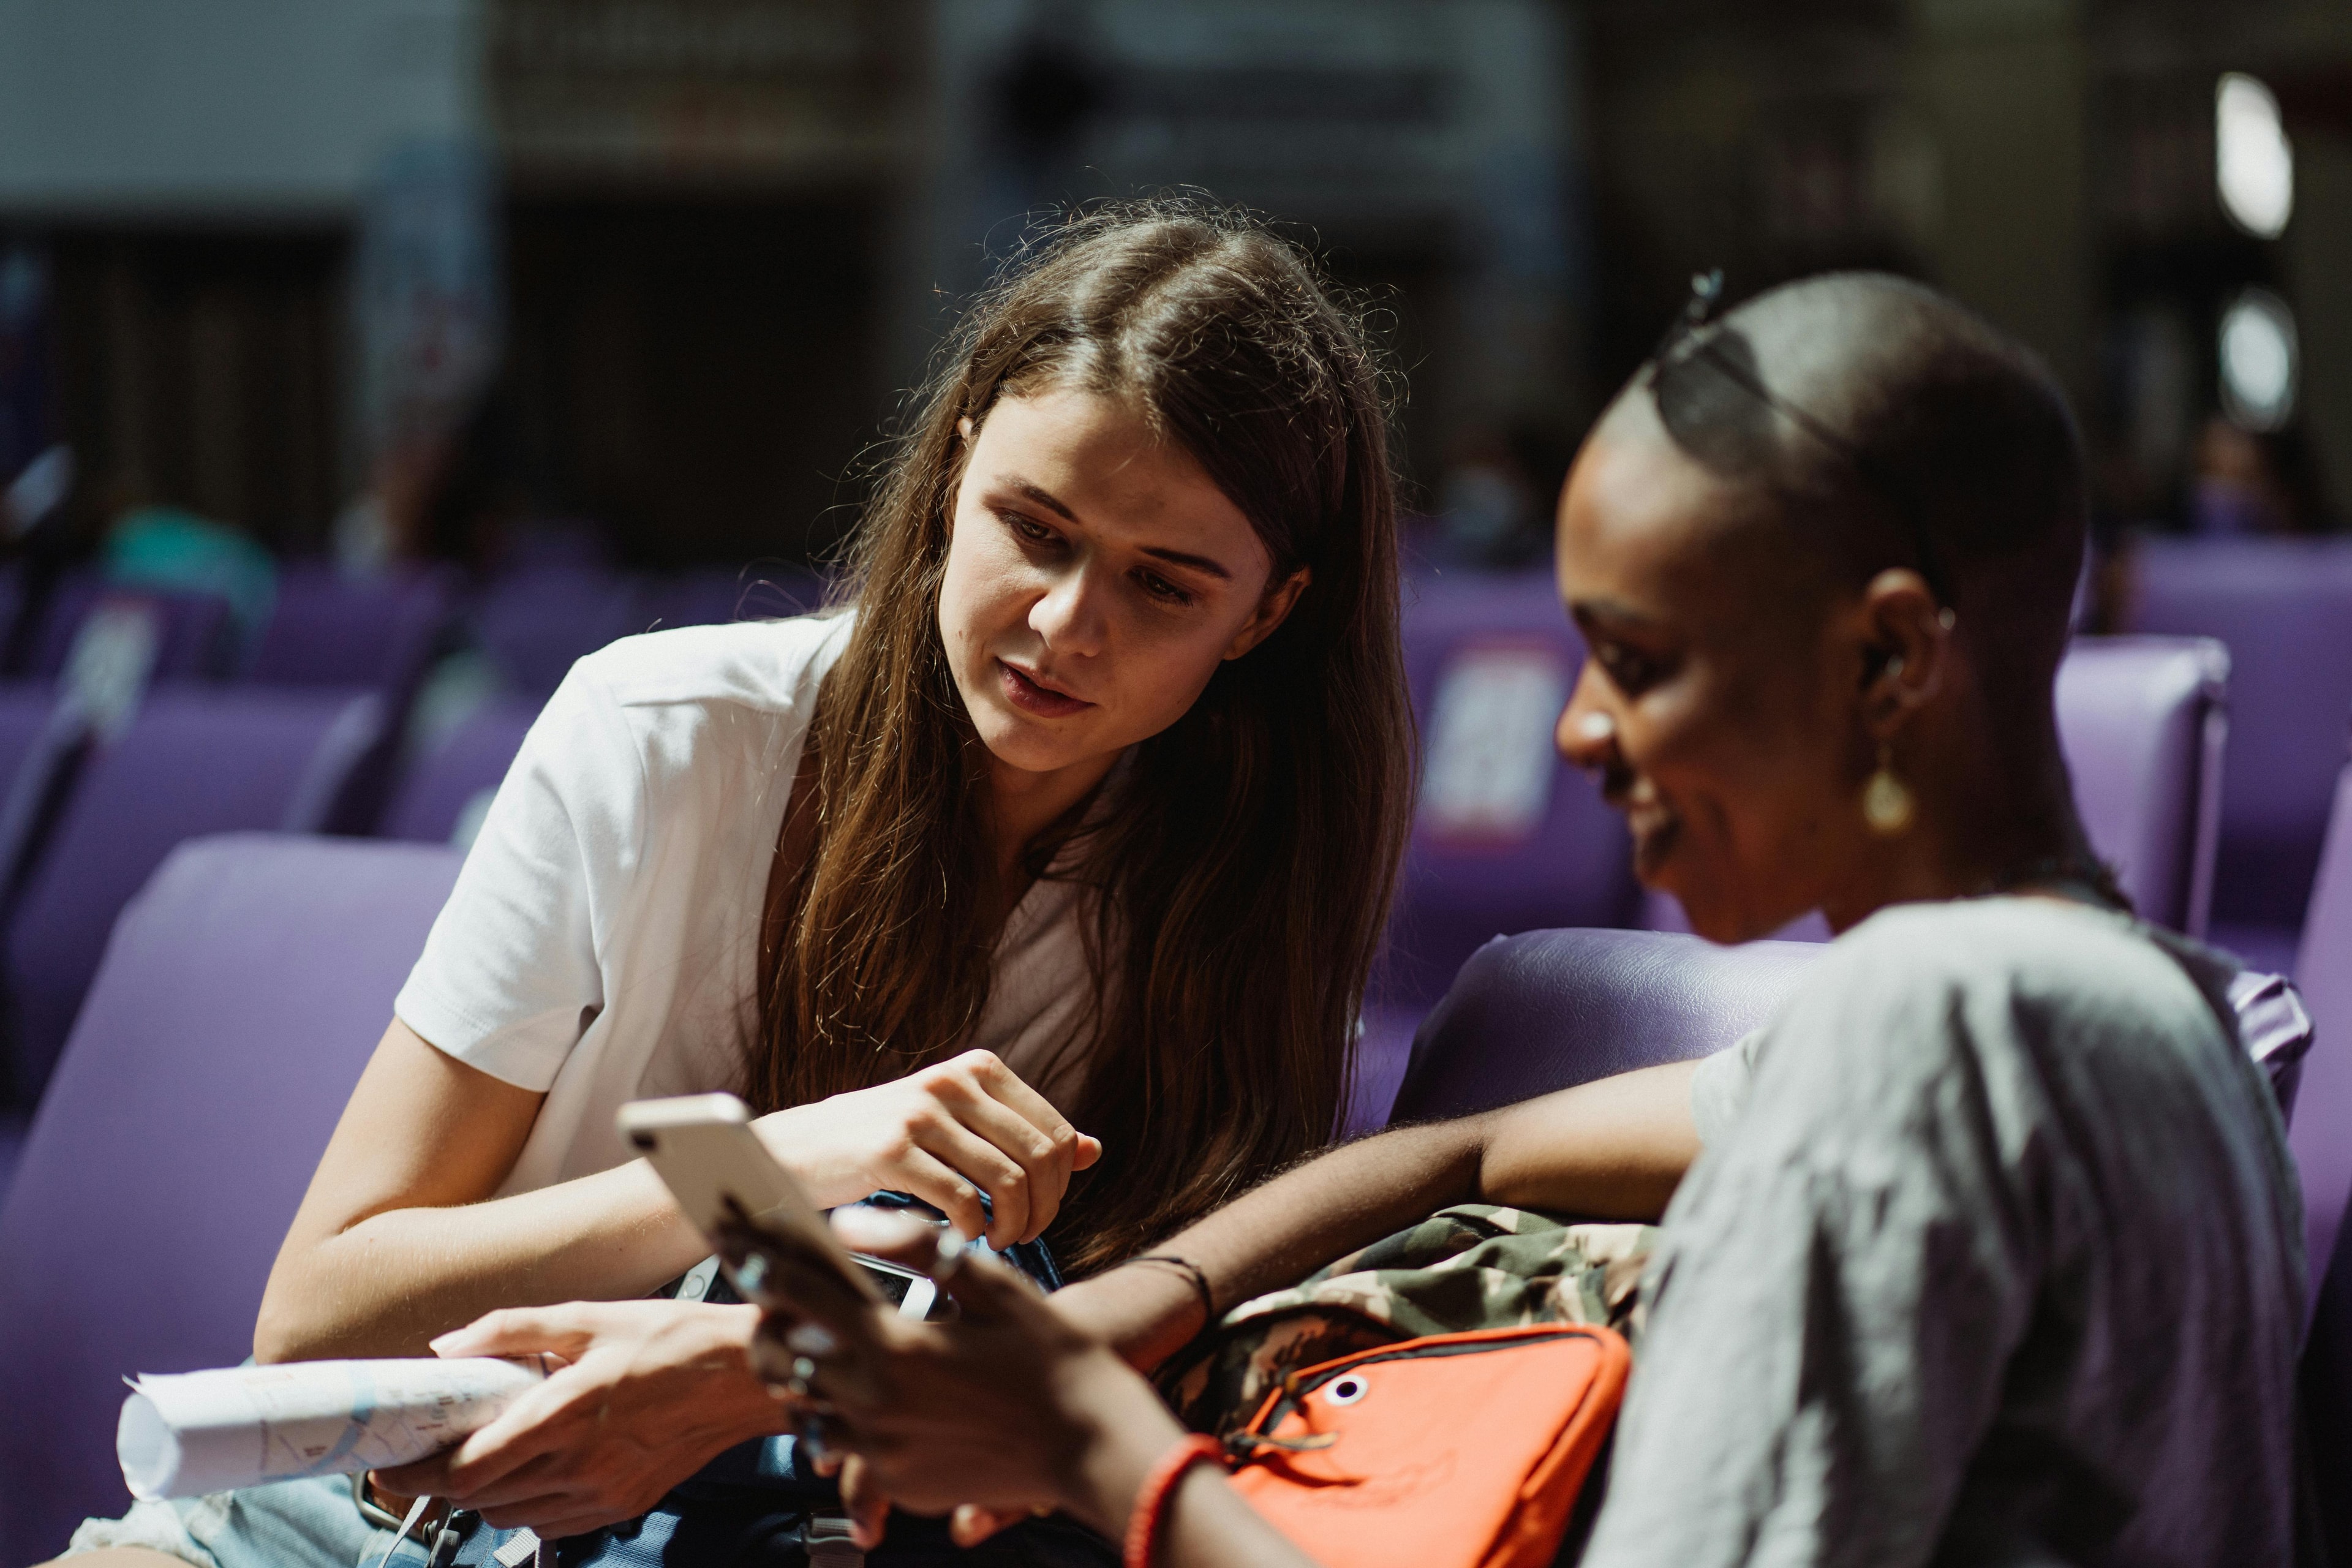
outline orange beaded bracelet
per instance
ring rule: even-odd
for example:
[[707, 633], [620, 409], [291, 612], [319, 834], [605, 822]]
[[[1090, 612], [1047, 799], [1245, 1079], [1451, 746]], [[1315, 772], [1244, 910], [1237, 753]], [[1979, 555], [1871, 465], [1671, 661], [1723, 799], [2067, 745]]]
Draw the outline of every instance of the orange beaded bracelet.
[[1199, 1434], [1190, 1434], [1157, 1461], [1139, 1488], [1125, 1534], [1123, 1557], [1125, 1568], [1150, 1568], [1160, 1526], [1176, 1484], [1193, 1464], [1204, 1461], [1223, 1462], [1224, 1448], [1217, 1438]]

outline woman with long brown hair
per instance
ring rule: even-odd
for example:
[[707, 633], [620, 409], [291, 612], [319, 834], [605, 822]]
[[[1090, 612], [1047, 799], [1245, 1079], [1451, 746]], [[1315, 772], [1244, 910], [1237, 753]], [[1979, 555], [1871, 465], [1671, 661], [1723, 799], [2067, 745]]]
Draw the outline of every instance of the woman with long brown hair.
[[[1121, 1259], [1330, 1138], [1340, 1116], [1358, 1008], [1387, 908], [1408, 809], [1412, 741], [1398, 638], [1393, 493], [1377, 374], [1360, 331], [1297, 249], [1247, 219], [1161, 203], [1079, 217], [1020, 259], [970, 314], [876, 493], [836, 605], [819, 616], [630, 637], [578, 665], [526, 742], [327, 1152], [275, 1267], [256, 1332], [260, 1359], [554, 1351], [572, 1363], [458, 1450], [389, 1479], [552, 1540], [641, 1515], [716, 1456], [781, 1426], [746, 1363], [750, 1309], [646, 1297], [696, 1265], [704, 1247], [611, 1126], [617, 1103], [642, 1096], [730, 1088], [753, 1101], [764, 1142], [824, 1205], [905, 1191], [1000, 1247], [1045, 1237], [1075, 1274]], [[147, 1548], [205, 1568], [351, 1557], [368, 1542], [370, 1497], [303, 1481], [85, 1525], [77, 1548]]]

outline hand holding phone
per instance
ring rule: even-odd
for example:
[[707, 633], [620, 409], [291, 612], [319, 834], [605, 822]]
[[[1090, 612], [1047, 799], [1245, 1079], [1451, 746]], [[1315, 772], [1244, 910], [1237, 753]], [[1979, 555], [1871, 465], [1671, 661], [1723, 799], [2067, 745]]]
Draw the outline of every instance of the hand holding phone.
[[880, 1259], [855, 1256], [843, 1247], [793, 1175], [775, 1161], [752, 1128], [750, 1110], [735, 1096], [721, 1093], [635, 1101], [622, 1106], [617, 1121], [624, 1139], [646, 1156], [698, 1232], [710, 1243], [745, 1300], [759, 1300], [759, 1280], [744, 1279], [745, 1229], [756, 1230], [762, 1241], [761, 1254], [789, 1256], [806, 1272], [871, 1305], [893, 1304], [903, 1316], [923, 1319], [941, 1302], [934, 1281], [925, 1274]]

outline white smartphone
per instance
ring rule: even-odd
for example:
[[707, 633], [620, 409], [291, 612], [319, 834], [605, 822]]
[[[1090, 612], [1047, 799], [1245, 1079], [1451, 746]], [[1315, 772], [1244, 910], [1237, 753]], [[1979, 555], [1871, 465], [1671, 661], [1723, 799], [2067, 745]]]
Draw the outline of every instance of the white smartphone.
[[[843, 1248], [795, 1179], [774, 1160], [751, 1127], [750, 1109], [733, 1094], [717, 1093], [628, 1102], [618, 1112], [618, 1129], [628, 1144], [646, 1155], [691, 1223], [723, 1255], [723, 1232], [739, 1215], [821, 1261], [866, 1300], [895, 1304], [901, 1316], [927, 1318], [940, 1302], [936, 1284], [928, 1275]], [[749, 1300], [755, 1293], [738, 1280], [738, 1290]]]

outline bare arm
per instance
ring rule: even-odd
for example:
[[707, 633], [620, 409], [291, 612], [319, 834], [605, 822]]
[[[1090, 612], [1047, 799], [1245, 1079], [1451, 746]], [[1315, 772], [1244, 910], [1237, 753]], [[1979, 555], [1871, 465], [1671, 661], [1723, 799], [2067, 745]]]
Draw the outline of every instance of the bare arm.
[[[1611, 1220], [1654, 1220], [1701, 1147], [1690, 1110], [1690, 1083], [1696, 1063], [1675, 1063], [1619, 1075], [1480, 1115], [1384, 1132], [1334, 1149], [1260, 1186], [1150, 1250], [1188, 1258], [1208, 1276], [1217, 1310], [1298, 1280], [1312, 1270], [1453, 1204], [1480, 1200]], [[1203, 1327], [1199, 1298], [1181, 1271], [1145, 1264], [1124, 1268], [1070, 1287], [1054, 1299], [1056, 1308], [1149, 1371]]]
[[497, 1308], [644, 1295], [691, 1266], [706, 1250], [643, 1162], [528, 1194], [488, 1201], [520, 1154], [544, 1096], [506, 1083], [440, 1052], [396, 1020], [387, 1028], [341, 1119], [272, 1269], [256, 1329], [255, 1356], [264, 1363], [335, 1355], [424, 1355], [429, 1340]]
[[[259, 1361], [423, 1353], [429, 1340], [497, 1309], [641, 1297], [688, 1268], [708, 1251], [644, 1161], [520, 1194], [492, 1199], [523, 1148], [544, 1096], [512, 1086], [446, 1055], [396, 1020], [388, 1028], [345, 1110], [275, 1263], [255, 1330]], [[883, 1187], [916, 1192], [1000, 1246], [1036, 1235], [1052, 1220], [1073, 1170], [1091, 1163], [1100, 1151], [992, 1055], [973, 1050], [895, 1081], [762, 1116], [754, 1125], [772, 1151], [824, 1207], [850, 1202]], [[994, 1219], [982, 1217], [981, 1192], [993, 1197]]]
[[[1084, 1424], [1091, 1437], [1065, 1483], [1060, 1504], [1112, 1541], [1121, 1540], [1150, 1469], [1186, 1435], [1140, 1378], [1116, 1365], [1081, 1397]], [[1254, 1510], [1215, 1465], [1196, 1464], [1173, 1485], [1165, 1500], [1152, 1561], [1168, 1568], [1317, 1568], [1314, 1561]]]
[[[1204, 1328], [1202, 1302], [1181, 1270], [1131, 1264], [1032, 1303], [989, 1268], [966, 1268], [949, 1283], [968, 1310], [961, 1326], [941, 1331], [910, 1329], [837, 1305], [814, 1313], [864, 1342], [868, 1363], [834, 1393], [846, 1444], [861, 1455], [844, 1484], [863, 1540], [876, 1541], [888, 1500], [956, 1510], [956, 1537], [969, 1545], [1043, 1501], [1066, 1509], [1114, 1537], [1123, 1529], [1145, 1477], [1183, 1430], [1135, 1369], [1149, 1372]], [[1483, 1200], [1628, 1221], [1657, 1218], [1700, 1146], [1690, 1110], [1691, 1062], [1625, 1074], [1482, 1115], [1391, 1131], [1333, 1150], [1272, 1180], [1151, 1250], [1187, 1258], [1204, 1271], [1218, 1310], [1277, 1287], [1454, 1203]], [[1312, 1561], [1270, 1526], [1218, 1475], [1203, 1466], [1181, 1479], [1171, 1496], [1160, 1561], [1183, 1568], [1308, 1568]], [[793, 1363], [786, 1335], [813, 1300], [768, 1314], [757, 1354], [775, 1369]], [[891, 1252], [887, 1237], [854, 1237], [856, 1246]]]
[[1698, 1062], [1685, 1061], [1641, 1069], [1591, 1082], [1490, 1113], [1491, 1128], [1481, 1148], [1477, 1200], [1604, 1220], [1654, 1222], [1702, 1148], [1691, 1110], [1691, 1085]]

